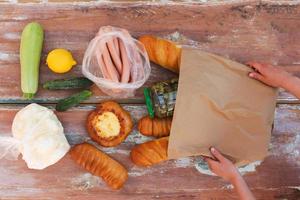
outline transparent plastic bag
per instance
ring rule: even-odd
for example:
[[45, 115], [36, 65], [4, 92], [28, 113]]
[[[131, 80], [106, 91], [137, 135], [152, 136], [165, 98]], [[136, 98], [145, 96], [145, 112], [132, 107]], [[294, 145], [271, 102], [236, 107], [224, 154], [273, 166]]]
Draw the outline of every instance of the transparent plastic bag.
[[[100, 28], [100, 29], [96, 36], [90, 42], [84, 56], [82, 66], [82, 74], [95, 83], [102, 91], [110, 96], [118, 98], [122, 98], [133, 97], [136, 90], [142, 86], [148, 79], [151, 71], [151, 68], [147, 53], [143, 45], [143, 44], [131, 37], [127, 30], [115, 27], [105, 26]], [[118, 82], [113, 81], [106, 77], [103, 71], [105, 67], [99, 60], [103, 53], [101, 50], [101, 46], [106, 45], [107, 42], [113, 38], [118, 38], [119, 42], [123, 42], [129, 60], [130, 72], [130, 82], [126, 83]]]
[[17, 160], [20, 153], [19, 149], [20, 141], [10, 136], [0, 136], [0, 161], [3, 157], [4, 158], [8, 160]]

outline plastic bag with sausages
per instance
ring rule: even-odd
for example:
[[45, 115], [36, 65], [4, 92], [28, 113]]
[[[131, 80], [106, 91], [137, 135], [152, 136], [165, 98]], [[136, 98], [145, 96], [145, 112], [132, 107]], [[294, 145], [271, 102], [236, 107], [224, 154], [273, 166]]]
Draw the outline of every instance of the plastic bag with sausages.
[[131, 36], [127, 30], [115, 27], [107, 26], [103, 26], [96, 35], [90, 42], [84, 56], [82, 66], [82, 72], [86, 77], [92, 81], [105, 93], [113, 97], [120, 98], [126, 98], [134, 96], [136, 89], [140, 88], [145, 83], [149, 76], [151, 71], [150, 63], [145, 49], [143, 44], [131, 37]]

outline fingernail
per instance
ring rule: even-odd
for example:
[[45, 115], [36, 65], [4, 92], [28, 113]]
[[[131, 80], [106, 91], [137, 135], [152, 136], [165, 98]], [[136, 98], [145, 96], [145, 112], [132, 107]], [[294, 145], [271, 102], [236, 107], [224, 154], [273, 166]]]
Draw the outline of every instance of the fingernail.
[[254, 74], [250, 73], [249, 74], [250, 77], [254, 77]]
[[211, 152], [215, 153], [214, 152], [216, 151], [214, 147], [212, 147], [211, 150]]

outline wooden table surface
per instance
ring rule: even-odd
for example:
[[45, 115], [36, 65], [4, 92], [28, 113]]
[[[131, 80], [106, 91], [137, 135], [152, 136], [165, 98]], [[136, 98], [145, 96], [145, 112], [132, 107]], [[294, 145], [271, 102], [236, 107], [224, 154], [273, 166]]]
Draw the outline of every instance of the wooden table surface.
[[[292, 73], [300, 77], [300, 1], [210, 1], [203, 3], [172, 2], [168, 4], [162, 3], [131, 3], [115, 2], [78, 4], [74, 3], [24, 4], [0, 4], [0, 135], [11, 135], [11, 124], [16, 112], [28, 104], [21, 96], [20, 85], [19, 45], [21, 31], [28, 22], [37, 21], [42, 24], [45, 30], [45, 38], [40, 75], [40, 83], [53, 79], [81, 75], [80, 66], [85, 49], [99, 28], [104, 25], [120, 26], [127, 29], [136, 37], [143, 34], [152, 34], [172, 39], [182, 44], [192, 46], [242, 62], [253, 60], [268, 62], [283, 66]], [[135, 128], [132, 134], [120, 146], [113, 148], [100, 148], [125, 165], [129, 172], [129, 178], [123, 189], [114, 191], [107, 187], [102, 180], [89, 174], [74, 163], [68, 155], [56, 164], [41, 171], [29, 170], [22, 159], [15, 161], [0, 160], [0, 199], [196, 199], [233, 199], [237, 198], [230, 184], [217, 177], [199, 173], [204, 166], [197, 157], [169, 161], [150, 168], [140, 168], [133, 165], [128, 156], [133, 145], [152, 139], [141, 136]], [[280, 89], [269, 153], [266, 159], [244, 176], [257, 199], [300, 199], [300, 134], [300, 110], [299, 101], [286, 91]], [[93, 86], [94, 96], [79, 106], [68, 111], [57, 114], [65, 129], [65, 133], [70, 143], [74, 144], [84, 141], [89, 141], [84, 125], [87, 114], [97, 103], [110, 98]], [[46, 53], [55, 48], [65, 48], [70, 50], [79, 64], [70, 73], [59, 75], [50, 72], [45, 63]], [[134, 98], [126, 99], [116, 99], [131, 113], [136, 123], [146, 112], [140, 88]], [[40, 88], [33, 102], [52, 107], [58, 100], [67, 96], [71, 93], [66, 91], [54, 92]], [[145, 87], [157, 81], [177, 76], [153, 64], [151, 75]]]

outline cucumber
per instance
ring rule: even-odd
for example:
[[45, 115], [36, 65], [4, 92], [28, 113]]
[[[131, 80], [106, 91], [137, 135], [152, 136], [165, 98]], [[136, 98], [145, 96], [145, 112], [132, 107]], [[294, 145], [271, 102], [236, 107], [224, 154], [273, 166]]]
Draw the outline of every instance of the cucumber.
[[65, 111], [72, 107], [77, 105], [83, 101], [89, 98], [92, 94], [92, 92], [88, 90], [84, 90], [80, 92], [66, 98], [59, 101], [58, 102], [56, 106], [56, 110], [59, 111]]
[[44, 32], [42, 27], [39, 23], [34, 22], [27, 24], [23, 30], [21, 37], [20, 48], [20, 54], [21, 76], [21, 89], [23, 93], [23, 97], [27, 99], [32, 99], [38, 90], [39, 72], [40, 61], [43, 43], [44, 36]]
[[77, 89], [90, 87], [93, 83], [93, 82], [88, 79], [84, 77], [76, 77], [78, 78], [60, 79], [59, 79], [48, 81], [43, 84], [43, 88], [46, 89], [52, 90], [69, 89]]

